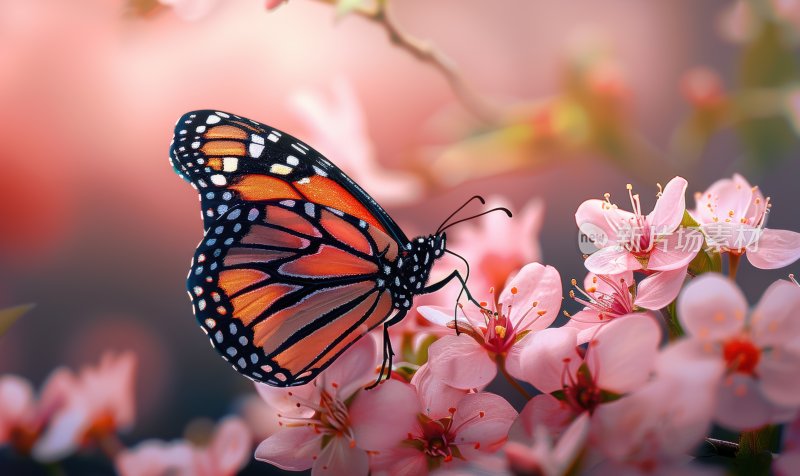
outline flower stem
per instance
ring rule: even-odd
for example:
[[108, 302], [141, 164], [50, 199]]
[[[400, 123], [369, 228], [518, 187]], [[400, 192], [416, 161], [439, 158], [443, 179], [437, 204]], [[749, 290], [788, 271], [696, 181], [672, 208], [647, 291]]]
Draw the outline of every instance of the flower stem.
[[729, 264], [728, 275], [731, 280], [735, 280], [738, 269], [738, 266], [741, 258], [740, 254], [730, 252], [728, 254], [729, 260]]
[[737, 474], [759, 476], [768, 476], [770, 472], [770, 468], [772, 460], [772, 455], [770, 451], [776, 435], [775, 427], [771, 426], [765, 426], [760, 429], [744, 432], [741, 434], [739, 442], [739, 450], [736, 456], [736, 460]]
[[[382, 26], [392, 44], [406, 51], [418, 60], [431, 66], [440, 72], [448, 82], [455, 95], [467, 111], [486, 124], [493, 124], [498, 122], [498, 112], [470, 88], [450, 59], [430, 44], [408, 35], [398, 28], [389, 15], [387, 7], [388, 0], [381, 0], [376, 3], [375, 8], [359, 7], [351, 12]], [[316, 0], [323, 3], [336, 6], [336, 0]]]
[[533, 399], [532, 397], [519, 383], [516, 379], [509, 374], [506, 368], [504, 356], [497, 355], [496, 362], [499, 369], [502, 374], [511, 385], [527, 400]]

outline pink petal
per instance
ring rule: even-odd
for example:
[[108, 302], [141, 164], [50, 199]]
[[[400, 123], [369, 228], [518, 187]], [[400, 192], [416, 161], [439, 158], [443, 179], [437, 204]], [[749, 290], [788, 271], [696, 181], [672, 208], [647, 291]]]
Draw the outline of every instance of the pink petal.
[[364, 336], [355, 343], [328, 367], [318, 378], [320, 384], [332, 394], [338, 394], [341, 400], [347, 399], [363, 386], [373, 383], [377, 378], [377, 368], [381, 360], [377, 337], [371, 333]]
[[[575, 215], [576, 223], [581, 231], [591, 238], [595, 238], [594, 243], [601, 248], [614, 243], [617, 236], [616, 228], [611, 225], [606, 218], [608, 203], [603, 200], [591, 199], [583, 202], [579, 207]], [[598, 234], [602, 235], [595, 237]]]
[[357, 444], [361, 449], [376, 451], [387, 449], [397, 444], [407, 436], [415, 427], [417, 423], [417, 416], [421, 411], [417, 395], [414, 387], [396, 380], [387, 380], [373, 389], [360, 392], [349, 409], [350, 420]]
[[755, 429], [771, 422], [773, 414], [777, 409], [768, 401], [764, 398], [758, 388], [758, 383], [750, 377], [742, 374], [733, 374], [724, 378], [719, 388], [715, 419], [717, 423], [729, 429], [738, 431]]
[[311, 402], [318, 403], [320, 399], [320, 390], [318, 386], [313, 383], [301, 386], [288, 388], [283, 388], [275, 387], [260, 383], [253, 384], [259, 395], [266, 403], [272, 411], [276, 414], [280, 413], [287, 416], [294, 417], [311, 417], [315, 411], [302, 402]]
[[398, 447], [372, 455], [370, 459], [370, 468], [374, 471], [376, 475], [385, 476], [426, 476], [428, 473], [428, 466], [427, 461], [423, 452], [413, 448], [402, 446]]
[[342, 475], [355, 476], [367, 476], [369, 473], [369, 462], [367, 452], [356, 446], [351, 446], [346, 438], [338, 436], [332, 439], [322, 450], [317, 461], [314, 462], [311, 473], [312, 476], [338, 476]]
[[669, 233], [676, 229], [681, 223], [685, 209], [685, 193], [688, 183], [683, 177], [675, 177], [667, 183], [652, 212], [647, 216], [647, 220], [651, 227], [659, 234]]
[[221, 422], [215, 432], [213, 440], [209, 451], [214, 461], [214, 466], [219, 474], [235, 474], [246, 465], [251, 456], [252, 444], [252, 436], [244, 421], [236, 417], [229, 417]]
[[764, 293], [751, 314], [750, 324], [754, 340], [761, 346], [783, 345], [791, 341], [800, 339], [800, 319], [798, 315], [800, 311], [800, 288], [789, 281], [776, 280]]
[[495, 362], [489, 357], [486, 350], [477, 342], [465, 334], [457, 336], [451, 335], [443, 337], [432, 344], [429, 350], [430, 369], [434, 377], [441, 379], [443, 383], [460, 389], [482, 388], [494, 379], [497, 371]]
[[285, 427], [259, 444], [255, 451], [255, 458], [272, 464], [282, 469], [293, 471], [303, 471], [311, 468], [314, 463], [314, 457], [319, 454], [322, 440], [321, 435], [315, 433], [311, 427], [304, 426], [302, 427]]
[[462, 397], [466, 394], [468, 390], [455, 388], [445, 384], [441, 379], [435, 378], [431, 372], [429, 363], [424, 363], [417, 371], [412, 378], [411, 384], [416, 387], [418, 398], [420, 402], [422, 412], [427, 416], [433, 419], [443, 418], [449, 416], [449, 409], [455, 407]]
[[621, 246], [614, 245], [603, 248], [589, 256], [584, 262], [586, 269], [596, 274], [616, 274], [641, 269], [641, 265], [630, 252]]
[[[33, 399], [33, 389], [28, 381], [20, 377], [12, 375], [0, 377], [0, 422], [21, 419], [25, 417], [25, 413], [32, 409]], [[0, 429], [0, 433], [4, 432]]]
[[743, 328], [748, 307], [746, 300], [740, 289], [728, 279], [717, 273], [705, 273], [691, 281], [684, 289], [677, 301], [677, 309], [680, 323], [685, 331], [690, 335], [706, 340], [717, 340], [724, 339], [737, 333]]
[[45, 432], [36, 443], [32, 450], [34, 458], [42, 462], [51, 462], [59, 460], [69, 455], [78, 448], [89, 423], [91, 412], [86, 406], [73, 405], [58, 413], [53, 419]]
[[800, 356], [787, 350], [772, 352], [763, 354], [762, 359], [756, 370], [759, 377], [761, 391], [768, 400], [777, 405], [789, 407], [800, 407], [800, 378], [797, 378], [800, 367]]
[[[753, 217], [752, 211], [756, 211], [752, 206], [755, 197], [749, 183], [737, 173], [732, 179], [720, 179], [710, 186], [705, 192], [700, 195], [695, 215], [701, 224], [708, 224], [721, 223], [724, 219], [729, 218], [731, 211], [734, 218]], [[762, 197], [761, 204], [765, 202]]]
[[421, 306], [416, 309], [425, 319], [434, 324], [445, 327], [457, 318], [460, 324], [464, 323], [465, 316], [467, 321], [474, 328], [484, 324], [485, 320], [478, 307], [469, 303], [458, 309], [457, 314], [454, 306]]
[[594, 340], [590, 342], [586, 360], [590, 370], [600, 388], [618, 393], [626, 393], [645, 383], [653, 369], [661, 337], [660, 327], [652, 317], [646, 314], [636, 314], [617, 318], [601, 328]]
[[656, 272], [641, 281], [637, 287], [637, 293], [634, 305], [651, 310], [658, 310], [667, 306], [676, 299], [687, 275], [687, 268], [683, 267], [673, 270]]
[[509, 430], [509, 439], [526, 443], [531, 442], [535, 435], [535, 429], [540, 426], [546, 427], [551, 437], [555, 439], [567, 428], [574, 415], [568, 406], [549, 394], [542, 394], [534, 397], [527, 403]]
[[522, 350], [525, 345], [525, 341], [530, 338], [532, 334], [528, 334], [519, 341], [517, 342], [509, 349], [505, 358], [505, 363], [506, 369], [510, 375], [519, 380], [523, 380], [522, 361]]
[[665, 271], [686, 268], [700, 250], [703, 244], [703, 237], [702, 233], [696, 230], [684, 228], [680, 228], [676, 231], [663, 237], [661, 242], [657, 243], [650, 253], [647, 265], [647, 270], [660, 271]]
[[522, 352], [521, 363], [522, 379], [533, 385], [543, 393], [549, 393], [562, 388], [564, 376], [573, 374], [583, 361], [576, 350], [577, 343], [576, 338], [578, 332], [577, 329], [566, 327], [544, 329], [526, 338], [527, 342]]
[[597, 311], [589, 310], [584, 310], [573, 314], [567, 323], [562, 326], [580, 330], [577, 335], [577, 344], [580, 345], [585, 343], [592, 339], [600, 326], [610, 322], [608, 318], [600, 319], [600, 315]]
[[[584, 289], [594, 288], [599, 292], [609, 294], [614, 292], [615, 288], [610, 285], [607, 281], [598, 278], [598, 276], [594, 273], [588, 272], [584, 279]], [[624, 281], [628, 287], [636, 283], [634, 281], [633, 272], [629, 270], [619, 274], [607, 276], [612, 282], [617, 283]]]
[[800, 233], [787, 230], [763, 229], [757, 242], [754, 243], [749, 246], [746, 254], [747, 258], [753, 266], [762, 269], [775, 269], [784, 267], [789, 265], [800, 259]]
[[797, 468], [800, 468], [800, 451], [782, 453], [773, 463], [771, 469], [775, 472], [776, 476], [796, 476]]
[[[505, 308], [511, 305], [510, 318], [516, 329], [525, 329], [534, 331], [548, 327], [556, 318], [560, 310], [562, 298], [562, 287], [560, 274], [553, 266], [544, 266], [538, 263], [530, 263], [521, 269], [501, 293], [498, 300]], [[538, 304], [531, 310], [533, 303]], [[515, 289], [516, 295], [511, 291]]]
[[685, 338], [671, 343], [659, 353], [656, 362], [656, 372], [660, 378], [665, 376], [684, 381], [691, 381], [696, 386], [707, 386], [716, 388], [718, 382], [725, 372], [725, 363], [718, 351], [696, 339]]
[[506, 440], [509, 429], [517, 416], [517, 412], [503, 397], [486, 392], [465, 395], [457, 406], [453, 419], [452, 428], [456, 430], [455, 444], [466, 444], [473, 446], [477, 443], [483, 451], [491, 451], [496, 448]]
[[583, 448], [589, 434], [590, 420], [588, 413], [584, 413], [577, 417], [564, 433], [558, 441], [554, 450], [554, 457], [557, 463], [563, 468], [569, 468], [576, 459]]

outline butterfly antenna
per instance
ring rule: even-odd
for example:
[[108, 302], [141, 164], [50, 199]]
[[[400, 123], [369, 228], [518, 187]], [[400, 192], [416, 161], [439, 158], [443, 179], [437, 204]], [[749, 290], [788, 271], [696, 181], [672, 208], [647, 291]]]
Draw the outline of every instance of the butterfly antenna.
[[474, 219], [479, 217], [493, 212], [500, 211], [504, 212], [508, 217], [513, 217], [511, 211], [504, 207], [497, 207], [478, 214], [455, 221], [451, 223], [437, 231], [437, 235], [438, 234], [455, 225], [466, 221]]
[[464, 292], [466, 284], [468, 281], [470, 273], [470, 267], [468, 261], [462, 256], [458, 254], [447, 249], [444, 251], [456, 257], [465, 263], [466, 269], [465, 279], [464, 280], [465, 286], [462, 287], [457, 297], [454, 312], [454, 316], [456, 335], [460, 334], [458, 323], [458, 311], [459, 303], [460, 299]]
[[448, 221], [451, 219], [471, 202], [476, 199], [480, 201], [482, 205], [486, 203], [484, 198], [479, 195], [475, 195], [470, 198], [465, 202], [457, 209], [447, 217], [437, 229], [436, 234], [439, 234], [443, 229]]

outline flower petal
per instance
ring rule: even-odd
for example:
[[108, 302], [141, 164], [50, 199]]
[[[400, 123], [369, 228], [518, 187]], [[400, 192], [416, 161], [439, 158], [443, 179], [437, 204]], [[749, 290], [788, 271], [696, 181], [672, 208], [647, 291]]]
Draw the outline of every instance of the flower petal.
[[652, 212], [647, 216], [647, 220], [650, 226], [659, 234], [669, 233], [676, 229], [681, 223], [685, 209], [685, 193], [688, 183], [684, 178], [677, 176], [667, 183]]
[[637, 287], [637, 293], [634, 305], [651, 310], [658, 310], [665, 307], [677, 298], [685, 279], [687, 275], [687, 267], [683, 267], [673, 270], [656, 272], [641, 281]]
[[676, 232], [663, 236], [650, 253], [647, 265], [647, 270], [660, 271], [665, 271], [678, 269], [687, 267], [700, 250], [703, 244], [703, 237], [702, 233], [696, 230], [684, 228], [679, 228]]
[[390, 379], [380, 384], [374, 389], [362, 391], [357, 394], [356, 398], [348, 410], [351, 424], [357, 445], [362, 449], [376, 451], [390, 448], [406, 438], [407, 434], [413, 430], [417, 422], [416, 418], [420, 411], [420, 406], [416, 392], [413, 386], [399, 381]]
[[[542, 265], [538, 263], [530, 263], [520, 270], [501, 293], [498, 300], [506, 309], [511, 305], [510, 318], [516, 329], [524, 329], [534, 331], [548, 327], [555, 319], [559, 313], [562, 299], [562, 287], [560, 274], [554, 267]], [[537, 304], [532, 310], [531, 307], [533, 303]]]
[[600, 388], [618, 393], [626, 393], [645, 383], [653, 369], [661, 337], [660, 327], [652, 317], [647, 314], [634, 314], [615, 319], [601, 328], [595, 339], [590, 342], [586, 360], [592, 374]]
[[782, 268], [791, 264], [800, 259], [800, 233], [787, 230], [763, 229], [758, 240], [749, 246], [746, 254], [747, 258], [753, 266], [762, 269], [773, 269]]
[[641, 265], [629, 251], [623, 247], [615, 245], [603, 248], [589, 256], [584, 262], [586, 269], [595, 274], [616, 274], [641, 269]]
[[214, 467], [219, 474], [236, 474], [241, 468], [245, 466], [250, 458], [252, 447], [252, 435], [242, 419], [235, 417], [229, 417], [221, 422], [215, 432], [213, 440], [209, 450], [214, 462]]
[[430, 369], [430, 364], [425, 362], [417, 371], [412, 378], [411, 383], [417, 390], [417, 394], [421, 407], [422, 413], [433, 419], [443, 418], [449, 416], [449, 408], [455, 407], [462, 397], [466, 394], [468, 390], [456, 388], [445, 384], [441, 379], [434, 377]]
[[332, 395], [337, 391], [341, 401], [347, 399], [363, 386], [373, 383], [377, 377], [376, 368], [380, 361], [379, 346], [374, 334], [370, 333], [358, 340], [327, 368], [318, 378], [323, 388], [327, 389]]
[[517, 412], [503, 397], [486, 392], [465, 395], [459, 403], [454, 414], [452, 428], [456, 430], [455, 444], [466, 444], [472, 446], [479, 444], [480, 449], [484, 451], [492, 451], [505, 441], [510, 427], [517, 416]]
[[800, 380], [797, 376], [800, 368], [800, 355], [786, 350], [779, 352], [774, 351], [764, 354], [762, 359], [757, 368], [761, 391], [768, 400], [777, 405], [792, 407], [800, 407]]
[[310, 401], [314, 402], [318, 402], [320, 398], [320, 389], [317, 385], [310, 383], [306, 385], [288, 388], [283, 388], [271, 386], [261, 383], [255, 383], [254, 386], [260, 397], [264, 400], [267, 405], [275, 414], [280, 413], [287, 416], [294, 417], [309, 417], [313, 415], [314, 410], [301, 403]]
[[352, 446], [346, 438], [338, 436], [331, 439], [321, 452], [318, 460], [314, 462], [311, 473], [312, 476], [338, 476], [342, 475], [355, 476], [366, 476], [369, 472], [369, 462], [367, 452], [356, 446]]
[[547, 429], [550, 436], [555, 440], [567, 428], [574, 415], [567, 405], [548, 394], [541, 394], [533, 397], [525, 406], [509, 430], [509, 439], [520, 442], [529, 443], [533, 441], [537, 427], [543, 426]]
[[740, 289], [728, 279], [717, 273], [705, 273], [691, 281], [684, 289], [677, 301], [677, 308], [679, 320], [685, 331], [692, 336], [704, 339], [716, 340], [723, 339], [737, 333], [743, 328], [748, 307], [746, 300]]
[[764, 293], [751, 314], [750, 323], [754, 340], [761, 346], [781, 345], [793, 341], [800, 340], [800, 306], [800, 288], [789, 281], [776, 280]]
[[443, 383], [460, 389], [482, 388], [493, 380], [497, 371], [495, 362], [489, 357], [485, 349], [473, 339], [465, 334], [457, 336], [451, 335], [443, 337], [432, 344], [429, 349], [429, 361], [431, 371], [434, 377], [441, 379]]
[[319, 452], [322, 439], [320, 435], [314, 432], [312, 428], [308, 426], [300, 427], [285, 427], [259, 444], [255, 451], [255, 458], [272, 464], [282, 469], [293, 471], [303, 471], [311, 468]]
[[549, 393], [562, 388], [565, 371], [572, 376], [580, 365], [582, 360], [576, 349], [577, 343], [576, 338], [578, 330], [573, 328], [565, 327], [545, 329], [527, 337], [527, 342], [522, 351], [521, 365], [522, 379], [533, 385], [543, 393]]
[[737, 373], [725, 377], [719, 388], [715, 419], [717, 423], [729, 429], [738, 431], [755, 429], [769, 423], [777, 410], [769, 401], [764, 398], [758, 388], [758, 383], [751, 377]]

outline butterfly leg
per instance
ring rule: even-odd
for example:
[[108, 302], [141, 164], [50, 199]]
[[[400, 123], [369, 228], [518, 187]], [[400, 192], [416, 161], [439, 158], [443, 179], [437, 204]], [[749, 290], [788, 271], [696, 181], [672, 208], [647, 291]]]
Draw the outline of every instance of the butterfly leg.
[[408, 311], [400, 311], [391, 319], [383, 324], [383, 359], [379, 375], [375, 383], [366, 388], [368, 390], [377, 386], [383, 379], [384, 375], [389, 378], [392, 368], [392, 361], [395, 354], [394, 354], [388, 330], [391, 326], [400, 322], [406, 315]]
[[[457, 324], [457, 319], [458, 302], [462, 294], [466, 294], [468, 300], [482, 309], [486, 309], [471, 295], [467, 286], [465, 278], [461, 275], [459, 271], [455, 270], [449, 275], [441, 280], [422, 289], [418, 294], [425, 294], [434, 292], [441, 289], [454, 279], [457, 279], [461, 284], [461, 290], [457, 299], [454, 312], [454, 317]], [[459, 335], [459, 330], [458, 325], [456, 325], [456, 334]], [[467, 268], [467, 273], [469, 273], [469, 268]]]

